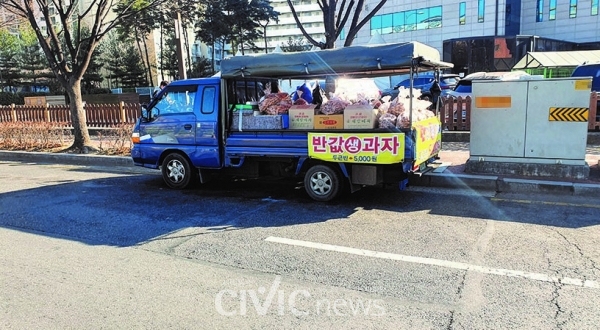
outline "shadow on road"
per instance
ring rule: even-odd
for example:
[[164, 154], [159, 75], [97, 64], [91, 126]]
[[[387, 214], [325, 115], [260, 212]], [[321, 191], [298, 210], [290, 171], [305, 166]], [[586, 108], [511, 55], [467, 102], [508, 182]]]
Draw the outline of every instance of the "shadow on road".
[[[360, 209], [371, 210], [383, 210], [402, 213], [421, 212], [448, 217], [469, 218], [479, 222], [484, 219], [570, 228], [575, 228], [598, 225], [600, 218], [588, 209], [575, 206], [547, 205], [499, 202], [477, 194], [440, 194], [416, 191], [398, 191], [395, 187], [367, 188], [331, 203], [318, 203], [311, 200], [296, 180], [265, 180], [257, 181], [221, 180], [181, 191], [167, 189], [160, 176], [153, 174], [128, 174], [124, 176], [73, 182], [60, 181], [43, 187], [0, 194], [0, 226], [12, 229], [30, 231], [47, 235], [64, 237], [95, 245], [132, 246], [185, 228], [202, 227], [208, 232], [229, 228], [243, 229], [259, 227], [279, 227], [333, 221], [342, 221]], [[71, 171], [96, 171], [89, 168], [75, 168]]]

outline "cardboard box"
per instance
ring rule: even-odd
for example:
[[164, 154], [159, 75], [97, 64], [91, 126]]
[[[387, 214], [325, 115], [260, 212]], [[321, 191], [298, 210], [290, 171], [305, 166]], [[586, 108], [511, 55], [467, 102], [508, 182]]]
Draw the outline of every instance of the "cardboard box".
[[344, 129], [344, 114], [328, 115], [323, 115], [319, 114], [314, 116], [314, 129]]
[[[239, 130], [240, 126], [242, 130], [259, 130], [282, 129], [284, 128], [283, 117], [282, 115], [260, 115], [254, 116], [253, 111], [242, 110], [244, 111], [234, 111], [231, 124], [231, 130]], [[240, 119], [240, 113], [242, 113], [242, 117]]]
[[344, 129], [371, 129], [376, 127], [376, 120], [377, 110], [372, 108], [372, 106], [368, 105], [362, 105], [354, 104], [346, 107], [344, 111]]
[[305, 129], [309, 130], [314, 128], [314, 119], [315, 109], [316, 105], [293, 105], [289, 110], [289, 129]]

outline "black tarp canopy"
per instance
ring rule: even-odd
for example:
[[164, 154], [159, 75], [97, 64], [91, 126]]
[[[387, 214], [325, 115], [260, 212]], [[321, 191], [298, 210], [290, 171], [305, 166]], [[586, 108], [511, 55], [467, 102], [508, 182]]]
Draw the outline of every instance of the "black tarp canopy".
[[434, 48], [418, 42], [407, 42], [394, 44], [353, 46], [334, 49], [299, 52], [260, 54], [256, 55], [236, 56], [224, 59], [221, 63], [221, 77], [226, 79], [237, 78], [281, 78], [302, 79], [332, 75], [358, 78], [359, 77], [375, 77], [409, 73], [412, 66], [417, 71], [428, 71], [437, 69], [452, 68], [454, 64], [441, 61], [439, 51]]

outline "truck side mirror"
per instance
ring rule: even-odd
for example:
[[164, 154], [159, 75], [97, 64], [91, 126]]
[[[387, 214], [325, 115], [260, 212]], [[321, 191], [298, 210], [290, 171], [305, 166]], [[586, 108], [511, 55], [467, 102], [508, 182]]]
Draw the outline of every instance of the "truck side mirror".
[[145, 104], [145, 103], [141, 105], [141, 116], [144, 121], [149, 122], [153, 120], [159, 113], [158, 109], [154, 108], [148, 109], [148, 104]]
[[142, 103], [140, 108], [140, 112], [142, 120], [145, 121], [149, 121], [147, 108], [148, 104], [146, 103]]

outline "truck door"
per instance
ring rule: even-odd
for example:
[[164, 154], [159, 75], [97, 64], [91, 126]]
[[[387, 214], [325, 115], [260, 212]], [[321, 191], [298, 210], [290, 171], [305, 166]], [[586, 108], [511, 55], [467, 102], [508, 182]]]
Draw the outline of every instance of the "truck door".
[[219, 85], [205, 85], [198, 88], [200, 106], [198, 108], [197, 117], [195, 142], [197, 147], [195, 156], [192, 161], [196, 167], [205, 168], [221, 168], [221, 161], [219, 145], [219, 141], [220, 131], [218, 123], [219, 105]]
[[175, 86], [167, 86], [150, 105], [149, 111], [152, 113], [150, 121], [140, 123], [140, 150], [144, 159], [144, 163], [160, 165], [158, 162], [162, 153], [168, 149], [175, 149], [183, 151], [193, 162], [193, 156], [196, 151], [196, 114], [194, 110], [197, 99], [197, 93], [198, 85], [194, 85], [184, 86], [179, 85]]

